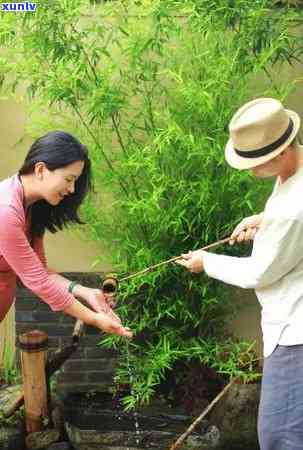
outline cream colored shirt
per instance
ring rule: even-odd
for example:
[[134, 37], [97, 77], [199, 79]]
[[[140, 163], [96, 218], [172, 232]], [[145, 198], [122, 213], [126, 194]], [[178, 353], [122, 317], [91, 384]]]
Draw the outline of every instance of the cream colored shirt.
[[277, 345], [290, 345], [303, 344], [303, 169], [301, 166], [294, 175], [286, 180], [283, 184], [276, 183], [274, 190], [266, 204], [260, 228], [255, 237], [251, 257], [233, 257], [203, 252], [203, 259], [205, 271], [209, 276], [229, 284], [245, 288], [254, 288], [261, 306], [261, 320], [264, 348], [264, 357], [269, 356]]

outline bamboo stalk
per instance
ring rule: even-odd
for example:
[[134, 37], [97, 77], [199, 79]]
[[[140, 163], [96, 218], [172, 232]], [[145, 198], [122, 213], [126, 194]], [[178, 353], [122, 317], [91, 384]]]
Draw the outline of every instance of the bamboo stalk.
[[234, 377], [225, 387], [213, 400], [207, 407], [194, 421], [188, 428], [169, 448], [169, 450], [176, 450], [180, 449], [183, 444], [185, 440], [192, 432], [195, 428], [210, 411], [219, 401], [226, 393], [231, 387], [238, 379], [238, 377]]
[[43, 422], [43, 418], [48, 417], [47, 392], [47, 387], [45, 371], [46, 354], [47, 350], [48, 334], [38, 330], [34, 330], [19, 336], [19, 342], [22, 347], [21, 354], [21, 361], [24, 396], [25, 409], [26, 429], [28, 433], [34, 432], [42, 430]]

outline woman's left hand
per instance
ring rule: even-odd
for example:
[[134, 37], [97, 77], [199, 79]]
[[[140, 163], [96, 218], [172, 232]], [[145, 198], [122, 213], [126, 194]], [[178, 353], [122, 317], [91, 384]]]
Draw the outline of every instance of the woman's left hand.
[[102, 312], [116, 316], [112, 309], [115, 305], [114, 297], [110, 294], [104, 294], [102, 290], [93, 288], [85, 288], [85, 290], [81, 296], [96, 312]]

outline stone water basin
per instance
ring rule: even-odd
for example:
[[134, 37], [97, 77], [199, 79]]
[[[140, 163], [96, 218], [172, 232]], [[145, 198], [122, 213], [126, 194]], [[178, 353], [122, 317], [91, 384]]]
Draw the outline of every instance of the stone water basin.
[[[140, 450], [147, 449], [168, 450], [170, 446], [188, 427], [193, 420], [186, 415], [171, 414], [162, 407], [155, 407], [141, 408], [136, 412], [139, 426], [139, 434], [136, 433], [134, 412], [124, 412], [113, 400], [111, 394], [100, 393], [90, 398], [80, 394], [69, 394], [64, 400], [64, 417], [66, 430], [70, 441], [75, 450]], [[194, 449], [203, 449], [216, 448], [212, 445], [214, 439], [218, 441], [220, 437], [213, 434], [220, 433], [213, 427], [207, 430], [207, 425], [204, 421], [195, 432], [191, 434], [183, 448], [185, 450]]]

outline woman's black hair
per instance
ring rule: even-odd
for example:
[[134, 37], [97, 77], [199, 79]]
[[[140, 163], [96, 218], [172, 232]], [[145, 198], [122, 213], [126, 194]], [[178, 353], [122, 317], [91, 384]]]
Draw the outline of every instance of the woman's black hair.
[[35, 163], [44, 162], [49, 171], [53, 171], [58, 168], [62, 168], [76, 161], [84, 161], [84, 167], [80, 176], [76, 181], [74, 193], [67, 196], [57, 205], [53, 206], [44, 200], [39, 200], [32, 204], [31, 209], [31, 230], [33, 236], [42, 236], [47, 228], [52, 234], [64, 228], [69, 222], [83, 224], [79, 217], [78, 212], [79, 208], [87, 193], [92, 189], [91, 172], [91, 165], [88, 153], [87, 148], [78, 141], [74, 136], [62, 131], [52, 131], [36, 140], [32, 145], [19, 172], [19, 176], [29, 174], [34, 172]]

